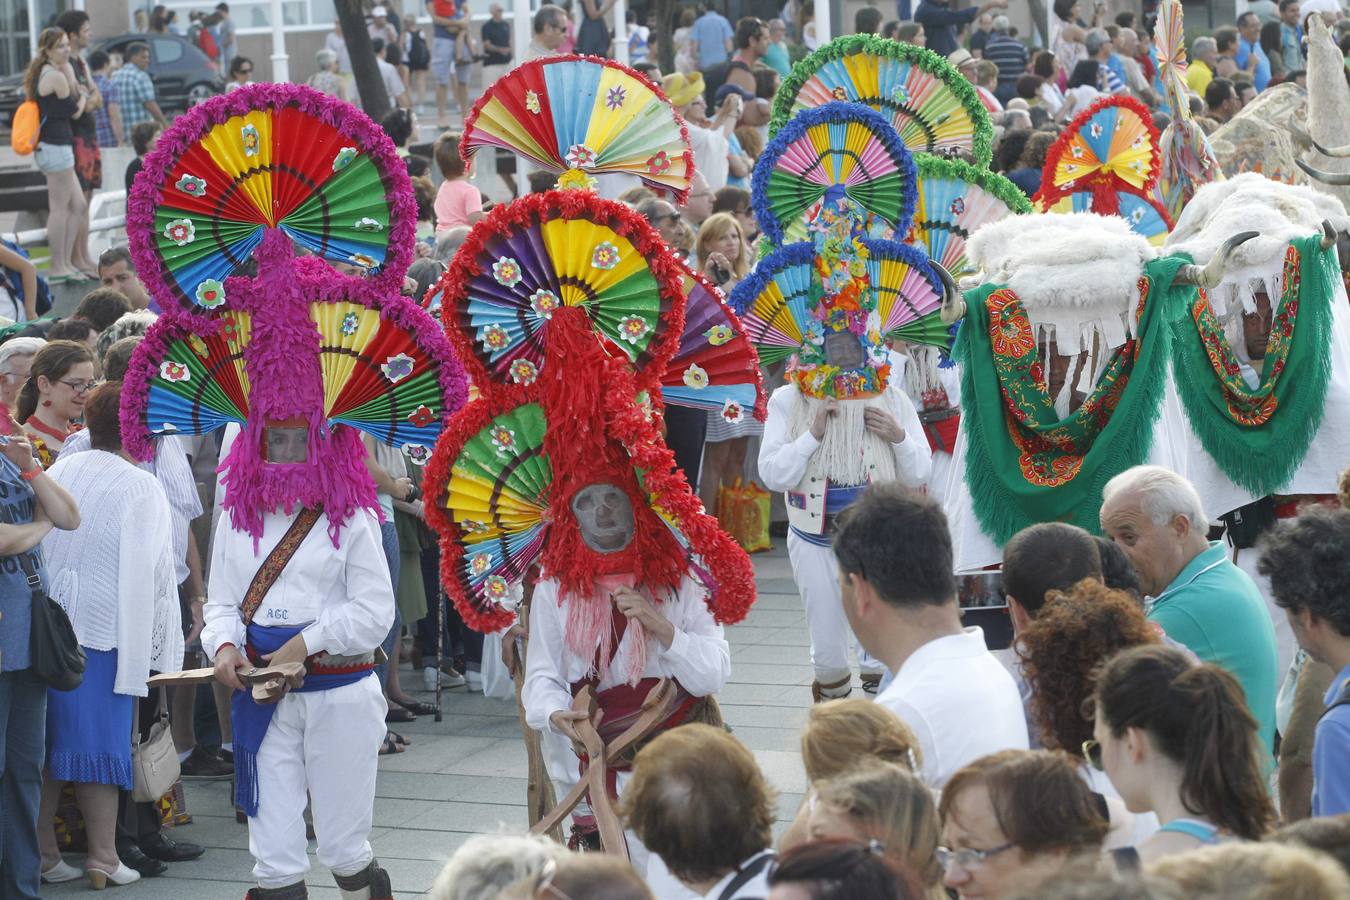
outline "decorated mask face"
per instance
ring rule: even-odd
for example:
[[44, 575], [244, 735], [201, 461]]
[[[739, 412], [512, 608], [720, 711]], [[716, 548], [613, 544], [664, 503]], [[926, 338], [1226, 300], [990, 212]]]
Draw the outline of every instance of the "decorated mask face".
[[264, 430], [264, 460], [271, 463], [303, 463], [307, 461], [308, 439], [308, 428], [303, 426], [294, 426], [289, 424], [270, 426]]
[[826, 335], [824, 341], [825, 358], [829, 365], [838, 367], [843, 370], [850, 370], [860, 368], [864, 363], [863, 348], [857, 337], [850, 332], [834, 332]]
[[583, 540], [587, 547], [598, 553], [613, 553], [623, 551], [634, 538], [634, 515], [627, 493], [612, 483], [602, 482], [588, 485], [577, 492], [571, 503], [571, 509], [578, 523]]

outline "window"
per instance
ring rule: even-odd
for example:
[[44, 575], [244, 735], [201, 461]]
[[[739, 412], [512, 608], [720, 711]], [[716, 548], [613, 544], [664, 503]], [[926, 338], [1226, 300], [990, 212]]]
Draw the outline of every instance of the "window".
[[152, 59], [156, 65], [162, 65], [174, 62], [182, 58], [183, 54], [183, 44], [179, 41], [160, 38], [151, 39]]

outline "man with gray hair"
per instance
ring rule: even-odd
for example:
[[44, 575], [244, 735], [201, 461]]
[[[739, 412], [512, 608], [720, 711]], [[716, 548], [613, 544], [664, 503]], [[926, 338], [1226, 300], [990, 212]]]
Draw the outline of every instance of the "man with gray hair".
[[1011, 25], [1008, 15], [1000, 14], [993, 18], [992, 32], [984, 47], [983, 58], [994, 63], [998, 69], [998, 80], [995, 94], [1000, 103], [1005, 105], [1016, 96], [1016, 81], [1027, 72], [1028, 62], [1028, 51], [1022, 42], [1011, 36]]
[[13, 413], [16, 407], [18, 394], [29, 377], [30, 368], [34, 355], [46, 345], [46, 341], [39, 337], [13, 337], [0, 346], [0, 402]]
[[1101, 89], [1108, 94], [1118, 94], [1125, 93], [1124, 70], [1114, 53], [1110, 36], [1105, 29], [1095, 28], [1088, 31], [1084, 40], [1089, 58], [1098, 62], [1099, 66]]
[[1131, 93], [1151, 107], [1157, 105], [1158, 97], [1149, 84], [1136, 57], [1139, 47], [1139, 38], [1137, 32], [1130, 28], [1121, 27], [1114, 40], [1115, 57], [1119, 59], [1125, 73], [1124, 80]]
[[1249, 709], [1257, 719], [1268, 751], [1273, 751], [1275, 730], [1275, 701], [1279, 674], [1273, 622], [1253, 579], [1230, 561], [1223, 543], [1208, 540], [1209, 521], [1198, 493], [1188, 481], [1165, 467], [1146, 465], [1133, 467], [1112, 478], [1104, 488], [1100, 519], [1103, 532], [1124, 551], [1135, 567], [1146, 598], [1148, 617], [1171, 638], [1189, 648], [1201, 660], [1225, 668], [1241, 683]]

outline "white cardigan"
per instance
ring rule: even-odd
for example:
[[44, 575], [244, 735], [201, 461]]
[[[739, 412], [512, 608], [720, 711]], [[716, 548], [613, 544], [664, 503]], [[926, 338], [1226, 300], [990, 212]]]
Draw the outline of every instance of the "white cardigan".
[[68, 614], [81, 647], [102, 651], [119, 651], [114, 693], [146, 697], [149, 671], [177, 671], [182, 665], [184, 648], [171, 533], [171, 514], [166, 496], [155, 477], [115, 454], [98, 449], [59, 458], [47, 473], [71, 493], [80, 509], [81, 526], [73, 531], [53, 530], [43, 543], [51, 595]]

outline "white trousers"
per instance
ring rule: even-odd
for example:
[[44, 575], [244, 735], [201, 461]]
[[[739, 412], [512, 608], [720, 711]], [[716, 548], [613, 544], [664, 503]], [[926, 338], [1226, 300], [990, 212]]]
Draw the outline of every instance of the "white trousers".
[[883, 667], [856, 644], [842, 607], [837, 560], [830, 548], [816, 545], [799, 537], [789, 529], [787, 544], [793, 574], [806, 614], [810, 640], [811, 660], [816, 680], [822, 683], [833, 683], [852, 676], [848, 650], [851, 645], [857, 647], [860, 669], [866, 674], [879, 674]]
[[301, 880], [310, 868], [303, 812], [308, 801], [311, 806], [320, 862], [338, 875], [356, 875], [374, 858], [370, 842], [379, 748], [384, 739], [386, 704], [377, 678], [372, 675], [332, 690], [286, 694], [279, 703], [258, 754], [259, 786], [259, 814], [249, 819], [249, 849], [255, 860], [253, 874], [261, 888], [280, 888]]

